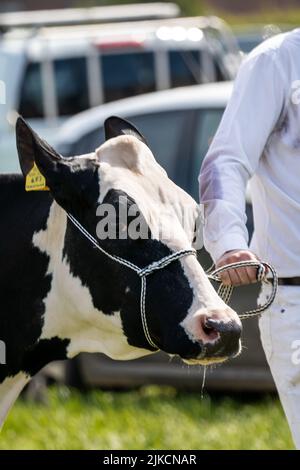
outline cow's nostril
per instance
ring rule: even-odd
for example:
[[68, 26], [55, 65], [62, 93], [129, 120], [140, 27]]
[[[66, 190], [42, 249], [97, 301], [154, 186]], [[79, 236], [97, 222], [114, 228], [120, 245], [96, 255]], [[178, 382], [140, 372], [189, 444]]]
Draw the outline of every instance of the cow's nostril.
[[202, 321], [202, 326], [201, 324], [204, 333], [205, 333], [207, 341], [215, 341], [220, 338], [220, 334], [217, 328], [216, 329], [216, 324], [219, 323], [211, 319], [206, 317], [203, 317], [201, 321]]
[[205, 321], [203, 325], [203, 331], [208, 335], [215, 330], [214, 329], [213, 327], [209, 325], [207, 321]]
[[206, 318], [205, 323], [206, 328], [215, 329], [216, 331], [220, 331], [221, 329], [221, 322], [215, 319], [211, 318], [207, 317], [209, 318]]
[[216, 348], [214, 352], [211, 348], [210, 352], [216, 354], [220, 354], [220, 350], [223, 356], [227, 356], [228, 357], [234, 355], [238, 352], [240, 348], [240, 344], [241, 328], [240, 324], [233, 322], [223, 322], [210, 317], [206, 317], [203, 321], [202, 329], [205, 334], [206, 338], [205, 343], [211, 347]]

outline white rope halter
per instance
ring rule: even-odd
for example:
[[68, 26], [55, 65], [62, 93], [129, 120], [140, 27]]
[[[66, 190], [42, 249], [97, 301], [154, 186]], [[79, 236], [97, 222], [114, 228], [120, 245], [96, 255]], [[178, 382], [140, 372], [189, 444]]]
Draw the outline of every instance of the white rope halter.
[[[97, 241], [78, 221], [75, 217], [68, 213], [67, 216], [74, 225], [94, 246], [106, 256], [112, 260], [134, 271], [141, 279], [140, 310], [143, 330], [146, 340], [153, 349], [159, 350], [159, 348], [152, 339], [148, 326], [146, 314], [146, 277], [156, 271], [162, 269], [171, 263], [184, 257], [190, 255], [197, 255], [196, 250], [192, 249], [181, 250], [164, 257], [159, 260], [154, 262], [143, 268], [141, 268], [129, 261], [116, 255], [111, 254], [101, 247]], [[258, 315], [269, 307], [274, 300], [277, 291], [278, 281], [276, 272], [272, 266], [267, 263], [261, 263], [258, 261], [243, 261], [226, 265], [212, 271], [210, 270], [206, 273], [209, 279], [217, 282], [221, 282], [219, 274], [228, 269], [248, 266], [257, 267], [258, 271], [257, 278], [258, 281], [270, 282], [265, 279], [266, 266], [272, 274], [273, 278], [272, 292], [269, 298], [265, 304], [255, 309], [250, 310], [238, 316], [243, 319]], [[234, 286], [221, 284], [218, 291], [218, 295], [227, 303], [229, 302]]]
[[133, 263], [125, 259], [115, 255], [113, 255], [101, 247], [97, 241], [71, 214], [67, 213], [67, 215], [70, 220], [87, 239], [99, 250], [110, 259], [136, 272], [141, 279], [140, 311], [144, 335], [150, 346], [156, 350], [160, 350], [151, 337], [148, 326], [146, 314], [146, 286], [147, 288], [146, 280], [147, 276], [158, 270], [162, 269], [174, 261], [189, 255], [193, 255], [196, 256], [196, 250], [192, 249], [181, 250], [164, 257], [159, 260], [154, 262], [143, 268], [139, 267]]

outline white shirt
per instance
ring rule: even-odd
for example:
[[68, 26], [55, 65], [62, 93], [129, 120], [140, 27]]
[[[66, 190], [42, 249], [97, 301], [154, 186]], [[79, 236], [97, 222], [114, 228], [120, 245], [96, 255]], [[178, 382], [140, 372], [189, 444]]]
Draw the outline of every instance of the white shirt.
[[199, 178], [200, 186], [200, 200], [204, 207], [205, 222], [204, 229], [204, 244], [216, 262], [225, 251], [235, 249], [247, 249], [248, 243], [245, 209], [245, 192], [247, 183], [250, 178], [250, 188], [254, 214], [254, 235], [249, 248], [263, 260], [269, 261], [276, 269], [280, 277], [300, 276], [300, 28], [291, 32], [279, 35], [269, 39], [256, 48], [245, 60], [241, 66], [234, 85], [233, 93], [216, 134], [203, 163]]

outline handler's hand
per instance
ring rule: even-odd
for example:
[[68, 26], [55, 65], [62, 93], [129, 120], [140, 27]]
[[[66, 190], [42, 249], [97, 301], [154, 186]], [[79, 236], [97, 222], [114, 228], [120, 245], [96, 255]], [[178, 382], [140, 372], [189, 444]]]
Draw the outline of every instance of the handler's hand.
[[[256, 282], [257, 269], [252, 267], [239, 267], [239, 268], [227, 270], [220, 274], [220, 278], [225, 285], [235, 285], [233, 286], [249, 284]], [[233, 250], [224, 253], [217, 263], [215, 268], [219, 268], [227, 264], [234, 263], [242, 261], [259, 261], [257, 257], [250, 251], [246, 250]]]

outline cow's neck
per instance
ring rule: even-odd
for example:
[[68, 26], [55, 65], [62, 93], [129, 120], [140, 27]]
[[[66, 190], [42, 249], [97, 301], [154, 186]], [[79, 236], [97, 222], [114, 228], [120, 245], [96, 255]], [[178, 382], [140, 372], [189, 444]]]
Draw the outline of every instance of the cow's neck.
[[[102, 352], [113, 358], [133, 359], [149, 352], [129, 346], [123, 333], [120, 315], [120, 305], [111, 295], [109, 303], [109, 312], [102, 298], [101, 294], [108, 289], [112, 289], [116, 282], [115, 275], [106, 264], [107, 259], [103, 257], [103, 265], [94, 249], [90, 246], [90, 242], [82, 236], [72, 224], [67, 225], [67, 214], [54, 202], [51, 207], [46, 229], [34, 235], [34, 245], [49, 256], [48, 272], [52, 275], [52, 286], [44, 302], [45, 306], [44, 323], [41, 338], [46, 339], [56, 337], [69, 340], [67, 351], [68, 357], [72, 357], [81, 352]], [[87, 278], [86, 271], [94, 272], [98, 276], [93, 289], [91, 284], [92, 280]], [[93, 290], [99, 294], [97, 298], [92, 294]], [[74, 257], [79, 259], [78, 264], [74, 263]]]

